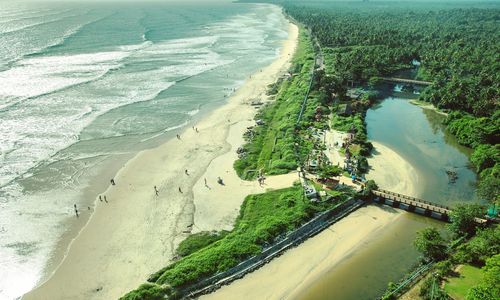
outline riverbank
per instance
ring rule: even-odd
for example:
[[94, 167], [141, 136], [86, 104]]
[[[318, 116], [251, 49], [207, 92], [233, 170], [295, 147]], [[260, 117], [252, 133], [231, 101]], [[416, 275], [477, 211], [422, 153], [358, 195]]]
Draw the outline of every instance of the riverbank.
[[[383, 230], [390, 229], [405, 213], [381, 206], [371, 205], [359, 209], [314, 237], [306, 241], [298, 247], [290, 250], [261, 268], [211, 294], [201, 297], [201, 299], [226, 299], [230, 298], [247, 299], [301, 299], [310, 287], [327, 273], [332, 272], [341, 264], [348, 263], [353, 254], [365, 248], [367, 241], [371, 240]], [[392, 190], [397, 190], [403, 193], [415, 194], [416, 178], [412, 173], [413, 168], [398, 154], [385, 146], [375, 143], [376, 153], [370, 160], [370, 165], [374, 159], [374, 167], [370, 172], [372, 178], [377, 178], [377, 183], [382, 187]], [[408, 181], [409, 183], [402, 185], [393, 177], [400, 176], [400, 180]], [[273, 289], [262, 289], [262, 282], [266, 282], [267, 287], [272, 285]]]
[[419, 177], [417, 172], [413, 166], [400, 155], [390, 148], [380, 143], [372, 141], [373, 148], [371, 157], [368, 158], [370, 169], [366, 176], [367, 179], [370, 179], [375, 181], [379, 187], [395, 192], [416, 197], [418, 196]]
[[410, 100], [409, 102], [424, 109], [426, 109], [434, 111], [439, 114], [444, 116], [448, 116], [448, 113], [442, 111], [430, 103], [417, 100]]
[[[290, 23], [288, 38], [283, 44], [279, 57], [269, 66], [251, 76], [226, 104], [195, 125], [197, 130], [190, 128], [180, 134], [180, 138], [171, 140], [157, 148], [141, 152], [124, 166], [114, 178], [116, 185], [109, 187], [105, 193], [107, 202], [97, 200], [97, 208], [87, 224], [72, 243], [66, 256], [53, 275], [41, 286], [24, 296], [23, 299], [114, 299], [140, 284], [152, 273], [173, 259], [176, 247], [191, 231], [224, 229], [231, 225], [244, 198], [240, 194], [291, 185], [296, 175], [285, 175], [269, 181], [262, 188], [256, 183], [241, 182], [232, 170], [233, 159], [226, 163], [235, 150], [248, 124], [252, 124], [255, 108], [249, 104], [255, 99], [266, 100], [266, 88], [287, 70], [296, 47], [298, 34], [298, 27]], [[222, 177], [224, 185], [217, 184], [217, 177]], [[159, 191], [155, 195], [155, 185]], [[247, 189], [243, 192], [242, 183]]]

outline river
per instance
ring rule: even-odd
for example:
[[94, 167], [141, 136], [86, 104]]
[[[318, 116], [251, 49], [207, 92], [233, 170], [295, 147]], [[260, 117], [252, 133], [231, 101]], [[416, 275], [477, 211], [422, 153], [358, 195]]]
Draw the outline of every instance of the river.
[[[411, 104], [408, 95], [395, 92], [367, 112], [366, 118], [368, 137], [371, 141], [382, 144], [390, 148], [410, 163], [418, 174], [420, 184], [415, 189], [415, 196], [430, 201], [454, 207], [458, 202], [469, 202], [476, 201], [474, 187], [477, 175], [470, 169], [468, 158], [471, 150], [459, 145], [454, 137], [447, 133], [442, 122], [445, 116], [434, 111]], [[413, 241], [418, 230], [430, 226], [444, 228], [444, 223], [411, 213], [404, 213], [402, 217], [398, 218], [377, 235], [364, 242], [363, 246], [350, 257], [334, 267], [298, 297], [302, 300], [331, 299], [354, 300], [375, 299], [382, 294], [390, 281], [396, 282], [418, 261], [419, 253], [413, 248]], [[449, 180], [446, 170], [455, 171], [458, 177], [454, 183]]]

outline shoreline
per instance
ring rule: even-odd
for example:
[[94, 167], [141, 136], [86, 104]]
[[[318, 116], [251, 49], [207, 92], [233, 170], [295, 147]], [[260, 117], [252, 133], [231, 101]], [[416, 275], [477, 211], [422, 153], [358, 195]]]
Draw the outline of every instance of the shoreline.
[[[176, 245], [193, 231], [200, 228], [223, 229], [233, 222], [237, 213], [233, 207], [239, 208], [246, 194], [239, 199], [232, 194], [232, 190], [239, 193], [247, 193], [239, 186], [230, 187], [232, 175], [226, 173], [227, 166], [216, 163], [218, 158], [235, 155], [234, 144], [241, 142], [243, 133], [247, 126], [252, 123], [256, 110], [248, 103], [257, 97], [265, 97], [266, 88], [288, 69], [298, 39], [298, 27], [289, 22], [288, 39], [284, 41], [279, 55], [270, 65], [253, 75], [230, 97], [228, 102], [210, 113], [195, 125], [200, 133], [188, 127], [182, 132], [180, 140], [174, 138], [156, 148], [143, 151], [127, 162], [115, 176], [116, 186], [111, 186], [101, 195], [106, 195], [109, 203], [100, 202], [96, 199], [96, 209], [89, 220], [69, 246], [69, 251], [48, 280], [24, 295], [22, 299], [107, 299], [119, 297], [145, 281], [147, 276], [164, 266], [174, 258]], [[209, 209], [197, 209], [206, 199], [198, 199], [206, 192], [204, 177], [213, 189], [210, 194], [215, 195], [214, 199], [224, 200], [220, 195], [231, 195], [232, 205], [218, 215], [212, 213], [219, 210], [220, 203], [212, 203]], [[287, 186], [297, 178], [293, 173], [277, 178], [264, 187], [259, 187], [257, 183], [250, 183], [248, 190], [264, 190], [265, 188]], [[226, 186], [218, 186], [215, 175], [223, 177]], [[204, 225], [195, 225], [195, 220], [204, 220]], [[154, 185], [158, 186], [159, 196], [155, 196]], [[189, 176], [183, 172], [189, 169]], [[155, 255], [143, 255], [151, 252]], [[233, 159], [230, 164], [232, 170]], [[209, 215], [211, 219], [205, 220]]]
[[418, 191], [419, 181], [419, 177], [417, 170], [406, 160], [398, 153], [382, 143], [371, 141], [374, 148], [370, 157], [368, 157], [368, 162], [370, 166], [370, 169], [365, 178], [374, 180], [379, 186], [385, 189], [416, 197], [420, 197], [420, 192]]
[[448, 113], [442, 111], [430, 103], [424, 102], [417, 100], [410, 100], [409, 102], [414, 105], [421, 107], [423, 109], [431, 110], [439, 114], [447, 117], [448, 115]]
[[[353, 254], [362, 249], [382, 230], [396, 226], [405, 213], [388, 209], [378, 205], [371, 205], [361, 208], [342, 219], [317, 235], [307, 240], [297, 247], [289, 250], [264, 266], [227, 286], [225, 286], [213, 293], [199, 298], [208, 300], [226, 299], [230, 297], [241, 299], [301, 299], [316, 282], [326, 274], [346, 263]], [[418, 178], [412, 166], [407, 162], [396, 152], [380, 143], [372, 142], [378, 151], [368, 159], [372, 168], [367, 177], [375, 179], [379, 185], [385, 188], [408, 194], [415, 194]], [[261, 289], [261, 282], [267, 282], [273, 289]], [[401, 185], [401, 181], [411, 182]]]

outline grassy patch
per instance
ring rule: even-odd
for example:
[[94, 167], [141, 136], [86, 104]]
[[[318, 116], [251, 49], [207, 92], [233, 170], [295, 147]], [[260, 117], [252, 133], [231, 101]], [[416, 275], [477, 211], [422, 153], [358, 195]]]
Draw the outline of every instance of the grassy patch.
[[228, 234], [228, 231], [223, 231], [219, 232], [201, 232], [191, 235], [180, 243], [176, 253], [180, 256], [187, 256], [195, 252], [200, 249], [205, 247], [221, 239]]
[[361, 147], [359, 144], [352, 144], [350, 145], [349, 146], [349, 150], [351, 154], [355, 157], [358, 157], [360, 153]]
[[[302, 102], [306, 94], [311, 78], [311, 72], [314, 62], [314, 53], [309, 37], [304, 30], [300, 32], [298, 48], [293, 60], [292, 67], [293, 76], [283, 81], [279, 88], [273, 85], [273, 90], [277, 91], [275, 101], [265, 107], [257, 114], [256, 119], [263, 120], [263, 125], [253, 127], [253, 135], [243, 147], [245, 153], [243, 157], [234, 162], [234, 167], [238, 175], [244, 179], [252, 179], [256, 177], [259, 170], [263, 170], [265, 174], [271, 175], [284, 174], [296, 169], [298, 165], [294, 150], [294, 145], [296, 141], [297, 130], [295, 124], [300, 111]], [[317, 100], [313, 97], [308, 103], [303, 120], [312, 120], [317, 104]]]
[[174, 287], [186, 286], [218, 272], [225, 271], [247, 258], [260, 252], [263, 245], [270, 242], [279, 234], [292, 230], [311, 217], [315, 210], [308, 200], [303, 199], [302, 188], [297, 186], [289, 188], [267, 192], [268, 193], [247, 196], [241, 208], [239, 216], [236, 221], [235, 228], [223, 238], [208, 245], [194, 252], [188, 256], [159, 271], [151, 277], [150, 281], [159, 284], [168, 284]]
[[447, 293], [454, 299], [459, 300], [465, 300], [468, 290], [480, 282], [482, 276], [482, 272], [479, 268], [469, 265], [465, 265], [459, 271], [460, 277], [451, 277], [445, 285], [444, 288]]

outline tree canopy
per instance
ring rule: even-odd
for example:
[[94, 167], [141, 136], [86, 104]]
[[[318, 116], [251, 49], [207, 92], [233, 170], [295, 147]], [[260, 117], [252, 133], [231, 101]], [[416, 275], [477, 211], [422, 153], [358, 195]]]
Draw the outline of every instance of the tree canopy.
[[414, 244], [417, 250], [423, 254], [424, 256], [433, 260], [441, 260], [446, 257], [446, 245], [444, 240], [441, 236], [438, 230], [434, 227], [428, 227], [418, 232]]
[[500, 10], [497, 6], [480, 9], [476, 8], [466, 9], [462, 7], [426, 3], [426, 5], [393, 2], [359, 3], [320, 1], [308, 3], [293, 1], [284, 3], [286, 12], [309, 27], [318, 40], [323, 50], [328, 70], [342, 79], [367, 82], [373, 77], [389, 75], [398, 70], [412, 67], [416, 64], [420, 65], [418, 77], [424, 80], [431, 80], [433, 84], [421, 97], [439, 107], [468, 112], [478, 116], [491, 116], [498, 107], [500, 88], [500, 28], [498, 21]]

